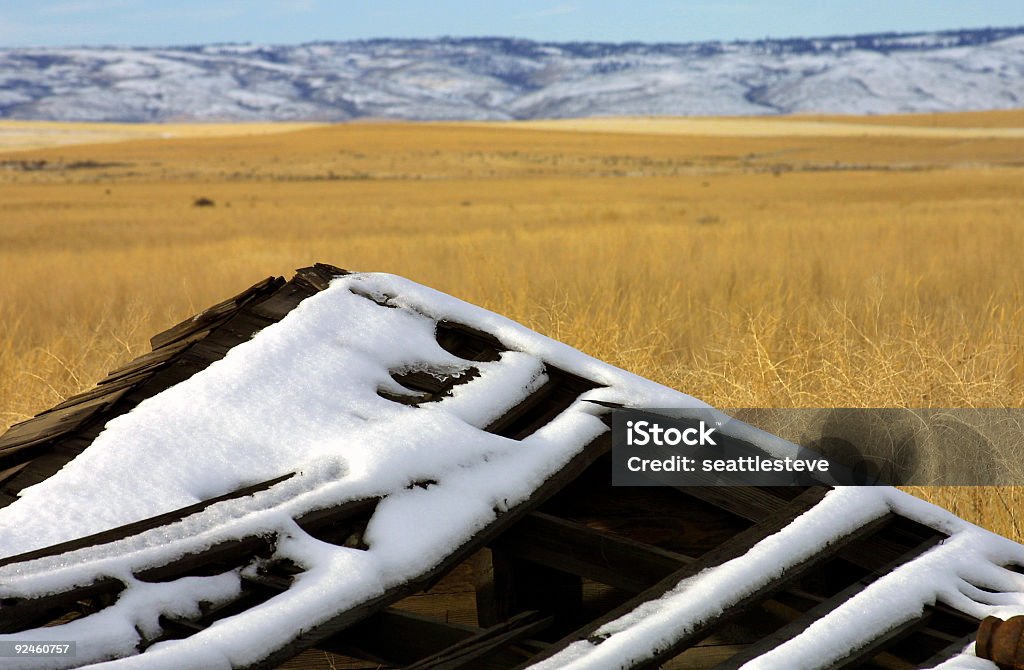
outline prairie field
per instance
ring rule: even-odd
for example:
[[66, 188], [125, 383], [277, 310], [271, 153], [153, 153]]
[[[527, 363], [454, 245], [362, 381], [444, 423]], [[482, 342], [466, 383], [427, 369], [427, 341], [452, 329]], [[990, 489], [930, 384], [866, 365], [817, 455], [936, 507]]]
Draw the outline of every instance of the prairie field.
[[[916, 117], [682, 120], [622, 119], [520, 124], [374, 123], [271, 129], [197, 127], [169, 137], [164, 127], [109, 128], [76, 124], [17, 124], [17, 141], [4, 142], [14, 125], [0, 126], [0, 430], [92, 385], [108, 370], [148, 350], [149, 336], [263, 278], [321, 261], [352, 269], [397, 273], [496, 311], [614, 364], [724, 407], [1022, 407], [1024, 399], [1024, 112]], [[1024, 502], [1024, 488], [922, 488], [913, 491], [997, 532], [1024, 540], [1017, 511]]]

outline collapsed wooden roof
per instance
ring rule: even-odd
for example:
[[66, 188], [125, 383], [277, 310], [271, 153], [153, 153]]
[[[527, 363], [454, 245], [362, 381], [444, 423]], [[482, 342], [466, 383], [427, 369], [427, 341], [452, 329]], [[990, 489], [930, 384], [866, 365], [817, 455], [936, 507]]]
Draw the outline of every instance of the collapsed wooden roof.
[[[743, 557], [827, 498], [827, 488], [611, 488], [607, 431], [583, 446], [520, 502], [498, 512], [484, 528], [429, 567], [369, 598], [338, 608], [316, 622], [297, 621], [287, 642], [235, 667], [273, 668], [312, 648], [350, 658], [346, 667], [463, 668], [523, 668], [540, 663], [557, 668], [616, 637], [621, 618], [672, 593], [707, 571]], [[129, 580], [100, 570], [64, 588], [44, 593], [5, 584], [5, 577], [57, 557], [72, 565], [83, 550], [95, 550], [198, 515], [213, 505], [270, 491], [296, 474], [285, 473], [166, 513], [14, 555], [0, 547], [0, 632], [33, 640], [103, 611], [117, 601], [131, 580], [163, 584], [187, 577], [234, 573], [242, 585], [235, 595], [187, 615], [162, 613], [157, 631], [140, 631], [133, 654], [138, 667], [146, 667], [147, 650], [199, 636], [219, 622], [241, 619], [288, 593], [305, 568], [278, 554], [278, 531], [258, 530], [177, 557], [135, 564]], [[781, 566], [764, 566], [767, 577], [751, 589], [718, 592], [713, 614], [692, 620], [668, 639], [620, 657], [622, 668], [739, 668], [783, 647], [897, 568], [913, 564], [950, 535], [892, 509], [852, 528], [809, 556]], [[318, 264], [298, 271], [292, 279], [270, 278], [151, 339], [154, 351], [113, 372], [94, 388], [10, 429], [0, 440], [0, 506], [10, 506], [24, 489], [48, 479], [91, 446], [108, 422], [196, 374], [348, 273], [332, 266]], [[867, 624], [857, 641], [837, 658], [822, 658], [820, 668], [930, 668], [960, 655], [976, 633], [979, 615], [944, 601], [941, 596], [922, 600], [918, 613], [881, 629]], [[448, 398], [457, 386], [474, 383], [474, 365], [496, 360], [509, 348], [499, 337], [474, 325], [443, 319], [436, 323], [436, 340], [444, 350], [467, 362], [470, 374], [439, 374], [426, 370], [395, 370], [392, 377], [405, 391], [380, 390], [382, 398], [419, 407]], [[602, 384], [547, 360], [545, 383], [481, 429], [510, 440], [524, 440], [581, 401], [580, 396]], [[308, 511], [294, 518], [295, 526], [316, 540], [353, 551], [367, 550], [364, 533], [382, 498], [368, 497]], [[445, 601], [442, 610], [467, 608], [476, 615], [474, 624], [426, 616], [405, 605], [410, 597], [425, 592]], [[44, 659], [26, 667], [75, 667], [75, 660]], [[991, 584], [973, 584], [989, 604], [1001, 602]], [[366, 294], [383, 309], [397, 308], [390, 296]], [[591, 411], [607, 420], [604, 407], [591, 403]], [[471, 584], [469, 589], [452, 589], [454, 583]]]

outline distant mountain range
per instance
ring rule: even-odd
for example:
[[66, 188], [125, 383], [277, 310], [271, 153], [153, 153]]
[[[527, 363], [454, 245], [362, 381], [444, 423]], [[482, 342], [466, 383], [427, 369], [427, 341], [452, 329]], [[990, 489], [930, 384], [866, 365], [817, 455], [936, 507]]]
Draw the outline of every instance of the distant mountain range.
[[903, 34], [878, 34], [843, 37], [675, 44], [548, 43], [499, 38], [319, 42], [295, 46], [217, 45], [158, 48], [0, 48], [0, 118], [105, 121], [243, 120], [345, 120], [359, 118], [430, 119], [524, 119], [612, 115], [756, 115], [805, 112], [864, 114], [968, 110], [1024, 107], [1024, 27]]

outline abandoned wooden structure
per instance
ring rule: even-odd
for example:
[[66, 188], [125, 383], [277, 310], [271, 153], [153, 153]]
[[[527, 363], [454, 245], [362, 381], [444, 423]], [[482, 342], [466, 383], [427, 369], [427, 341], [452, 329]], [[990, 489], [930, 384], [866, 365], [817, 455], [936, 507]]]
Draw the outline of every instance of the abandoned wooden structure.
[[[295, 631], [289, 643], [273, 650], [250, 668], [276, 668], [299, 656], [311, 668], [328, 653], [335, 668], [484, 669], [526, 668], [553, 657], [574, 643], [602, 644], [601, 626], [668, 592], [685, 579], [741, 556], [818, 504], [830, 491], [825, 488], [611, 488], [608, 433], [581, 449], [563, 468], [434, 567], [374, 598], [335, 612], [329, 620]], [[88, 448], [109, 420], [199, 372], [346, 272], [321, 264], [299, 270], [292, 279], [270, 278], [151, 339], [154, 351], [113, 372], [96, 387], [10, 429], [0, 440], [0, 508], [14, 502], [22, 490], [50, 477]], [[626, 665], [636, 668], [738, 668], [790, 640], [897, 567], [911, 563], [947, 538], [946, 533], [892, 512], [867, 523], [737, 599], [724, 599], [718, 615], [702, 620], [673, 641]], [[140, 567], [133, 578], [146, 582], [166, 582], [186, 576], [241, 570], [243, 587], [237, 598], [188, 618], [163, 616], [159, 635], [141, 638], [135, 652], [143, 659], [154, 644], [185, 639], [274, 599], [288, 590], [303, 567], [275, 558], [275, 537], [257, 533], [163, 563]], [[821, 667], [899, 670], [931, 668], [961, 653], [974, 639], [979, 620], [942, 602], [924, 604], [921, 615], [864, 639], [841, 659]], [[0, 600], [0, 632], [26, 634], [93, 615], [117, 600], [126, 583], [100, 574], [95, 580], [41, 596], [7, 596]], [[485, 430], [510, 439], [525, 438], [576, 402], [595, 382], [548, 365], [549, 381]], [[292, 476], [285, 474], [185, 508], [20, 555], [0, 555], [0, 570], [112, 542], [195, 515], [214, 503], [267, 490]], [[362, 549], [362, 532], [380, 501], [371, 497], [312, 512], [294, 520], [301, 529], [320, 541]], [[438, 322], [435, 336], [443, 349], [470, 362], [494, 360], [507, 347], [490, 333], [456, 322]], [[473, 375], [444, 378], [418, 372], [397, 375], [395, 380], [418, 395], [392, 397], [397, 402], [420, 404], [442, 398]]]

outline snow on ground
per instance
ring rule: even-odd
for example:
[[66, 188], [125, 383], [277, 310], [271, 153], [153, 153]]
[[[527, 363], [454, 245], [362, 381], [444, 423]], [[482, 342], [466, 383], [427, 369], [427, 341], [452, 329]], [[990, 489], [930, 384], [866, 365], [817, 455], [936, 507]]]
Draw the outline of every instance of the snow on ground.
[[555, 44], [496, 38], [417, 40], [379, 40], [298, 45], [212, 45], [195, 48], [0, 48], [0, 118], [157, 122], [172, 120], [346, 120], [363, 117], [466, 120], [564, 118], [578, 116], [667, 115], [753, 115], [810, 112], [862, 114], [1018, 108], [1024, 99], [1024, 36], [1019, 28], [923, 34], [692, 44]]
[[[0, 554], [8, 556], [122, 525], [293, 472], [298, 475], [249, 497], [219, 503], [181, 521], [113, 543], [0, 568], [0, 598], [49, 594], [108, 574], [128, 585], [115, 605], [66, 625], [1, 636], [0, 640], [79, 640], [77, 664], [90, 660], [105, 668], [227, 668], [253, 662], [288, 642], [299, 628], [310, 628], [433, 567], [495, 518], [496, 511], [514, 507], [605, 428], [593, 403], [578, 402], [545, 427], [519, 442], [481, 430], [545, 381], [544, 362], [602, 384], [583, 397], [645, 407], [705, 407], [700, 401], [595, 360], [497, 315], [400, 278], [376, 273], [342, 277], [203, 371], [116, 418], [83, 454], [0, 512]], [[953, 534], [949, 541], [887, 576], [797, 638], [748, 667], [778, 669], [778, 654], [786, 654], [786, 668], [812, 667], [876, 631], [914, 615], [937, 598], [976, 616], [1024, 611], [1024, 578], [995, 564], [1024, 561], [1024, 547], [988, 533], [891, 488], [836, 489], [822, 503], [745, 556], [686, 580], [670, 593], [607, 626], [610, 637], [598, 647], [583, 641], [543, 664], [542, 668], [611, 668], [640, 657], [772, 576], [766, 564], [781, 570], [857, 526], [892, 509]], [[132, 573], [230, 538], [277, 533], [279, 554], [306, 568], [286, 593], [184, 640], [160, 643], [133, 657], [140, 633], [155, 634], [158, 616], [194, 613], [200, 601], [223, 602], [240, 589], [238, 571], [159, 584], [140, 583]], [[463, 370], [468, 364], [443, 350], [433, 337], [436, 319], [460, 322], [494, 334], [509, 348], [496, 363], [475, 363], [481, 376], [457, 387], [451, 397], [416, 408], [380, 398], [378, 387], [401, 393], [388, 371], [418, 368]], [[366, 531], [366, 551], [324, 543], [303, 532], [291, 519], [307, 511], [374, 496], [384, 497]], [[57, 667], [55, 659], [4, 659], [11, 668]], [[388, 297], [395, 310], [355, 294]], [[105, 661], [109, 651], [126, 658]], [[430, 480], [425, 488], [409, 485]]]

